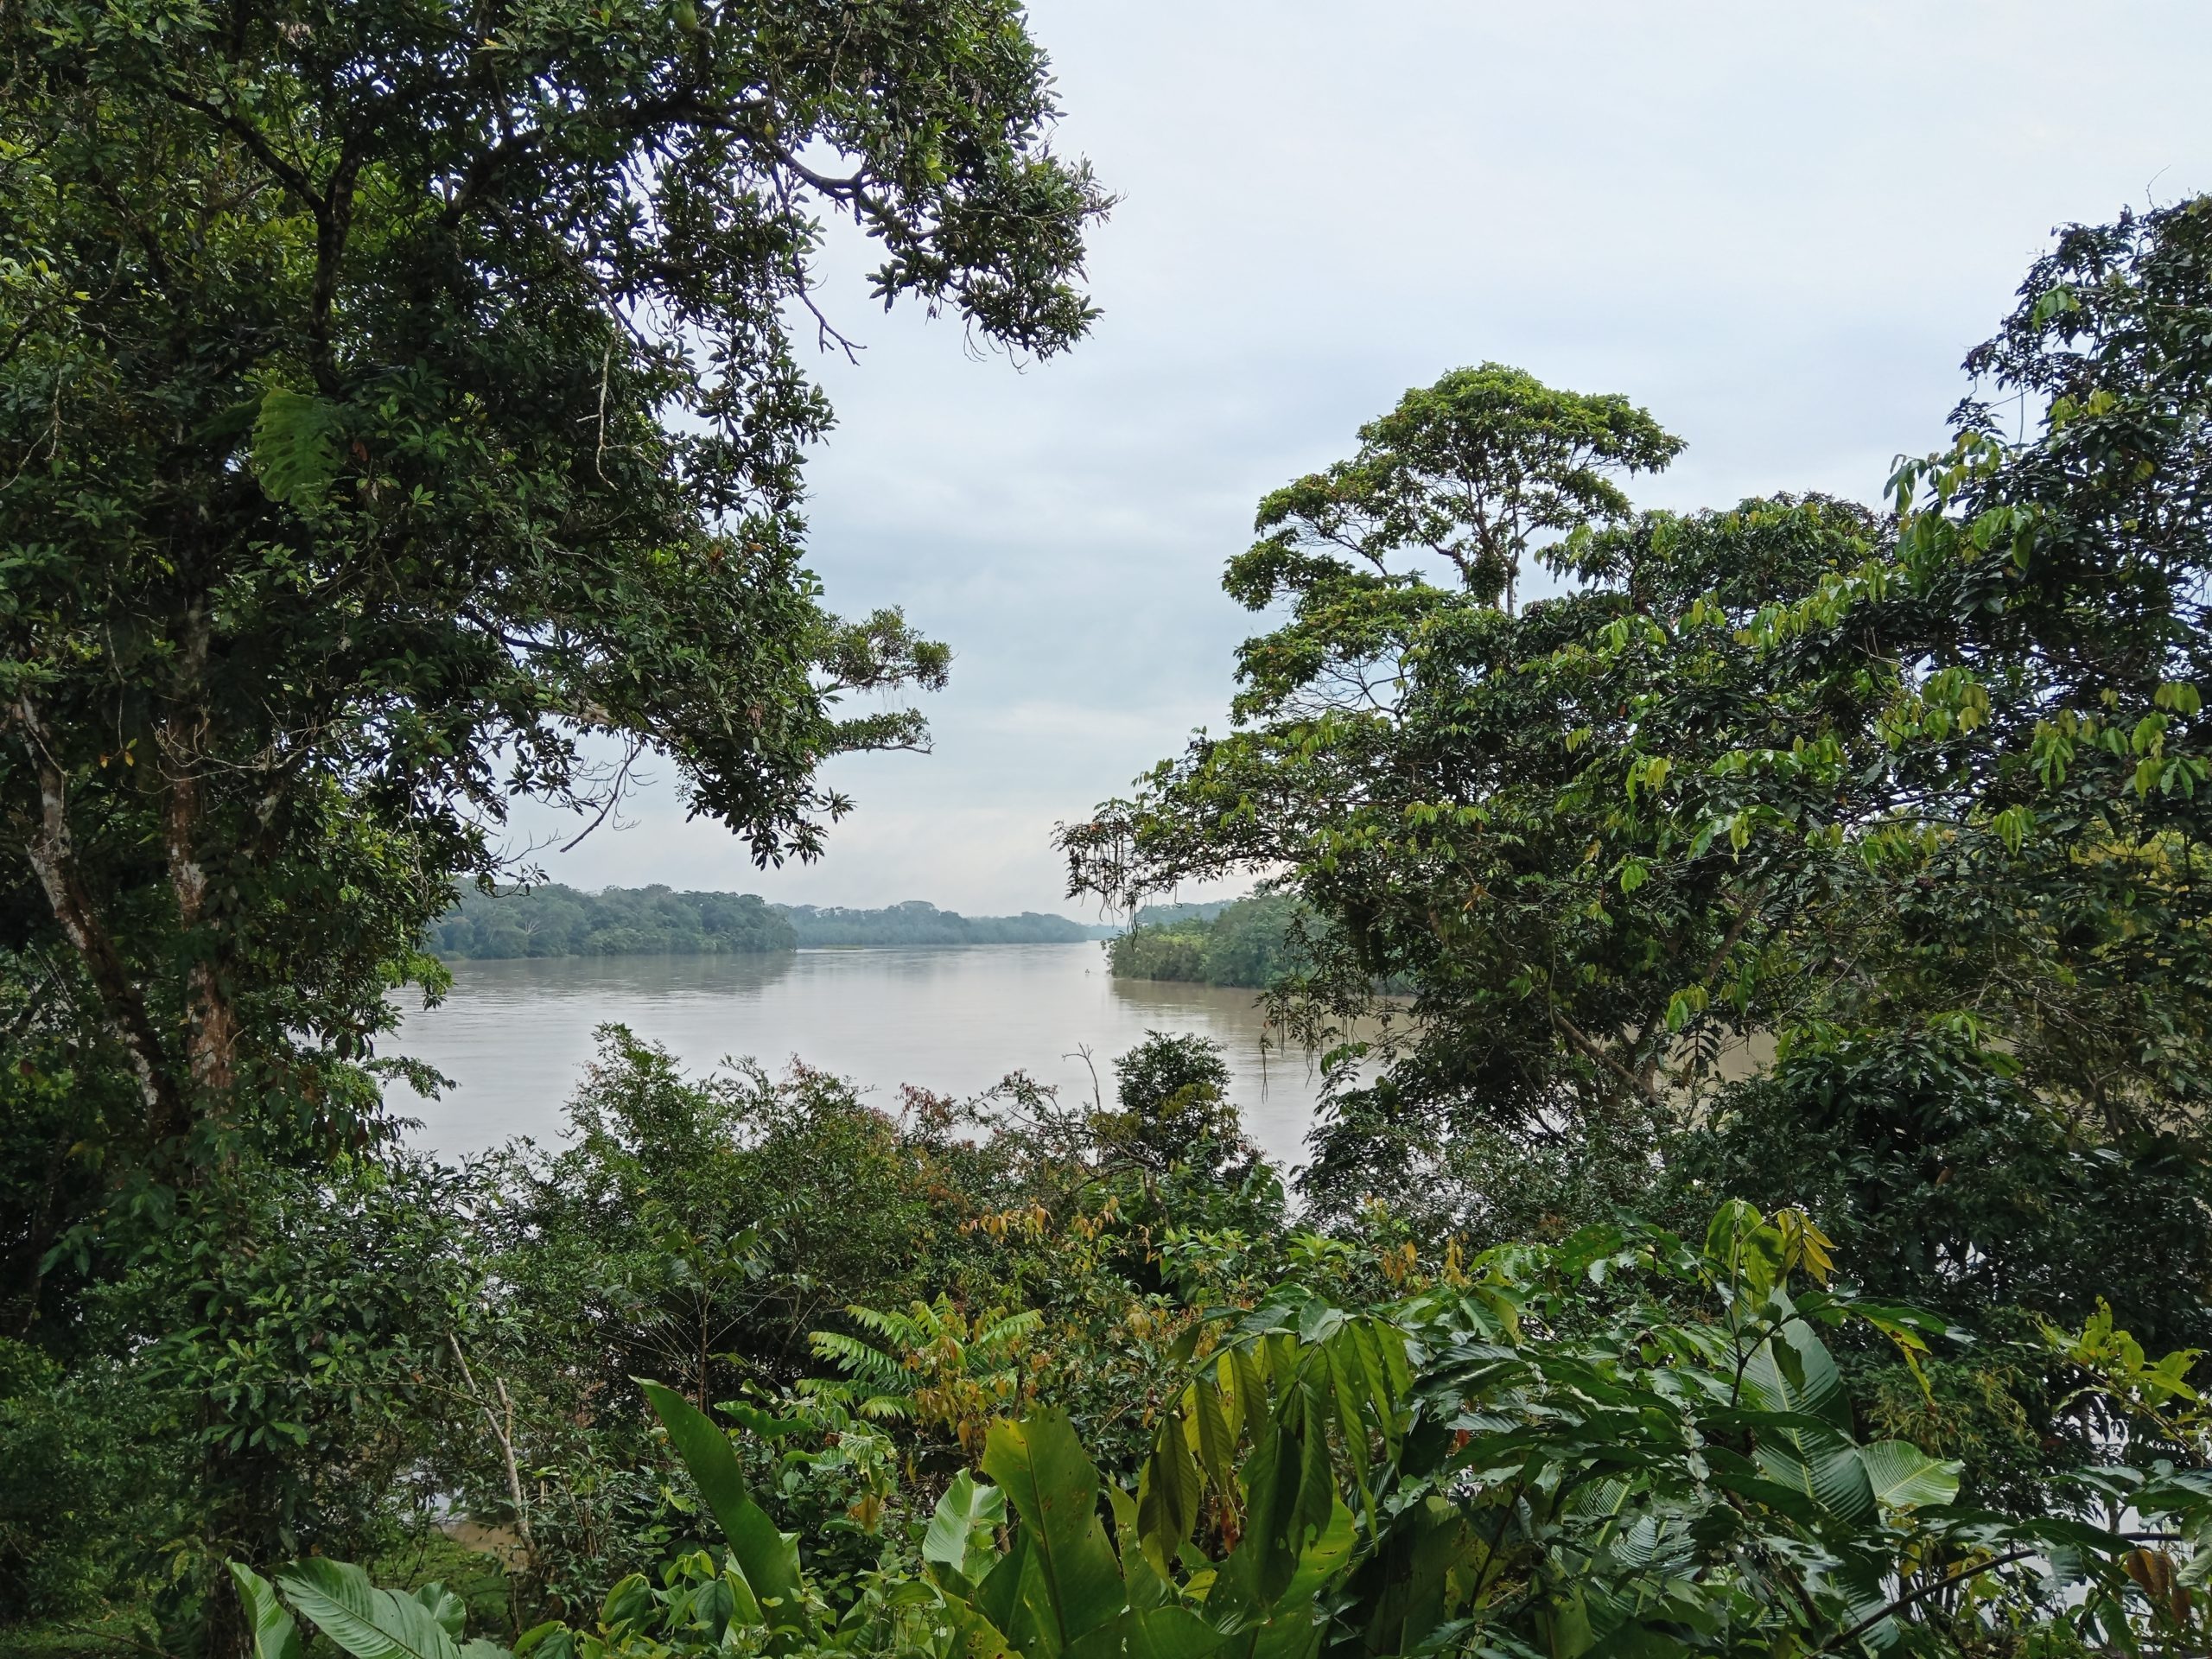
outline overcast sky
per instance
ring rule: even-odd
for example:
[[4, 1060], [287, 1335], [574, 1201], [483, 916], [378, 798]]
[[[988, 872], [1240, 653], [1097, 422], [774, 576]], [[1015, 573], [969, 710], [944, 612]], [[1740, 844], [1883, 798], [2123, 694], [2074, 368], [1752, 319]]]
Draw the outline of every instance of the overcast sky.
[[811, 469], [813, 560], [839, 610], [895, 604], [957, 652], [951, 689], [929, 700], [936, 753], [842, 760], [830, 777], [859, 802], [819, 865], [760, 873], [727, 832], [685, 819], [667, 771], [632, 804], [633, 826], [539, 861], [557, 880], [758, 891], [778, 901], [878, 905], [916, 897], [971, 912], [1067, 909], [1049, 833], [1224, 715], [1233, 646], [1254, 625], [1217, 588], [1263, 492], [1350, 452], [1356, 427], [1450, 367], [1497, 359], [1573, 390], [1627, 393], [1690, 445], [1669, 474], [1635, 485], [1640, 504], [1691, 508], [1787, 488], [1877, 499], [1893, 456], [1940, 443], [1965, 350], [1988, 333], [2052, 226], [2212, 188], [2212, 5], [2175, 3], [1649, 3], [1038, 0], [1032, 29], [1052, 56], [1066, 112], [1058, 147], [1086, 155], [1123, 201], [1095, 238], [1089, 273], [1103, 315], [1092, 337], [1061, 360], [1025, 370], [971, 351], [957, 323], [874, 311], [842, 258], [823, 303], [866, 346], [858, 366], [820, 362], [840, 423]]

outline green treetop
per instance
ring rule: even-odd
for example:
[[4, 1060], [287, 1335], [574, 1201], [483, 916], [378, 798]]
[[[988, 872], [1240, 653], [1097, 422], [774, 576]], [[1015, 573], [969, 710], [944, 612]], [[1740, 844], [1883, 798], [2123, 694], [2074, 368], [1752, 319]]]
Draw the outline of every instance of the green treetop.
[[385, 1020], [381, 994], [461, 876], [493, 871], [506, 803], [518, 795], [603, 810], [621, 779], [589, 753], [653, 752], [671, 761], [694, 810], [729, 825], [763, 861], [814, 855], [845, 802], [817, 780], [824, 757], [925, 741], [913, 711], [841, 712], [843, 694], [939, 684], [949, 658], [887, 610], [852, 623], [828, 614], [802, 559], [800, 458], [830, 416], [792, 354], [791, 318], [834, 343], [812, 275], [827, 219], [849, 218], [879, 248], [874, 296], [948, 309], [1014, 352], [1049, 356], [1085, 331], [1081, 237], [1108, 204], [1085, 168], [1054, 156], [1046, 63], [1007, 0], [935, 0], [899, 7], [601, 3], [503, 6], [30, 0], [0, 22], [0, 823], [19, 863], [3, 945], [60, 963], [80, 1027], [130, 1081], [120, 1137], [143, 1146], [233, 1121], [244, 1097], [289, 1098], [308, 1121], [362, 1107], [330, 1062], [359, 1053]]

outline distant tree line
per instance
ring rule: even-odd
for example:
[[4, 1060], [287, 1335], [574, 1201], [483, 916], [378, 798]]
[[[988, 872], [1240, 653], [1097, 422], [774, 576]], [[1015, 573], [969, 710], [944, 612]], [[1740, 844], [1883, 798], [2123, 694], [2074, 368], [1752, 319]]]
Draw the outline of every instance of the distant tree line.
[[666, 954], [728, 955], [791, 950], [799, 943], [791, 920], [757, 895], [675, 891], [664, 885], [589, 893], [554, 883], [531, 888], [508, 887], [493, 893], [470, 891], [432, 930], [432, 950], [447, 960]]
[[1079, 923], [1058, 915], [1027, 912], [1014, 916], [969, 918], [918, 899], [880, 909], [801, 906], [780, 907], [803, 946], [913, 945], [1071, 943], [1106, 937], [1115, 930]]
[[589, 893], [560, 884], [468, 893], [431, 931], [432, 950], [446, 960], [535, 958], [587, 956], [759, 954], [811, 946], [919, 945], [1078, 942], [1104, 932], [1059, 916], [1026, 912], [1019, 916], [970, 918], [916, 899], [882, 909], [772, 906], [753, 894], [676, 891], [664, 885]]

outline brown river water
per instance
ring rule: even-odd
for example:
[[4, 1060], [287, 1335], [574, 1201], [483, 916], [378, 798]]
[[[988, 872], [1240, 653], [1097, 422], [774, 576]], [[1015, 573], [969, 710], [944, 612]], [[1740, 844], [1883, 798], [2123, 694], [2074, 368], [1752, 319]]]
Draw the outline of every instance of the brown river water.
[[895, 1107], [898, 1085], [911, 1083], [945, 1095], [975, 1095], [1018, 1069], [1074, 1100], [1090, 1099], [1093, 1077], [1081, 1054], [1087, 1046], [1110, 1100], [1113, 1058], [1153, 1031], [1202, 1033], [1223, 1043], [1248, 1133], [1281, 1163], [1299, 1163], [1319, 1081], [1302, 1052], [1272, 1043], [1250, 990], [1110, 977], [1098, 942], [1068, 944], [823, 950], [747, 957], [671, 957], [460, 962], [447, 1001], [428, 1011], [412, 996], [401, 1032], [383, 1048], [429, 1061], [456, 1084], [435, 1101], [394, 1086], [394, 1109], [422, 1122], [412, 1140], [448, 1157], [474, 1153], [523, 1135], [550, 1142], [563, 1128], [563, 1108], [594, 1050], [594, 1028], [613, 1021], [668, 1048], [695, 1072], [748, 1056], [774, 1072], [793, 1059], [852, 1078], [884, 1107]]

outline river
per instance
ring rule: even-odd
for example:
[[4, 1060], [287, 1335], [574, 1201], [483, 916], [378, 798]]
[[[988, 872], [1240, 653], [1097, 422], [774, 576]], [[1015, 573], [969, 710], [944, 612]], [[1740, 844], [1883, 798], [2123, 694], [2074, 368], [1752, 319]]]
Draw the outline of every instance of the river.
[[456, 1084], [434, 1101], [395, 1084], [391, 1104], [421, 1123], [414, 1141], [448, 1157], [476, 1152], [522, 1135], [550, 1141], [563, 1127], [563, 1108], [594, 1050], [594, 1028], [612, 1021], [670, 1049], [692, 1071], [707, 1071], [728, 1058], [750, 1057], [775, 1071], [794, 1058], [851, 1078], [889, 1107], [902, 1083], [961, 1096], [978, 1093], [1017, 1069], [1079, 1101], [1090, 1098], [1093, 1077], [1081, 1054], [1088, 1047], [1109, 1100], [1114, 1086], [1110, 1062], [1152, 1030], [1205, 1034], [1223, 1043], [1248, 1134], [1286, 1166], [1300, 1161], [1319, 1080], [1300, 1052], [1273, 1046], [1249, 990], [1112, 978], [1097, 942], [1068, 944], [805, 950], [763, 957], [670, 957], [459, 962], [445, 1002], [425, 1011], [415, 997], [391, 1051], [427, 1060]]

